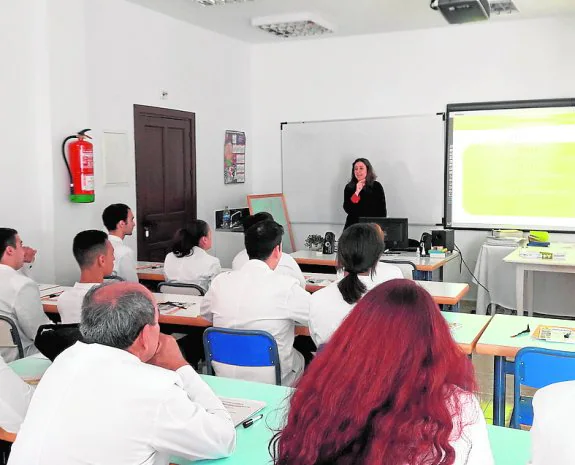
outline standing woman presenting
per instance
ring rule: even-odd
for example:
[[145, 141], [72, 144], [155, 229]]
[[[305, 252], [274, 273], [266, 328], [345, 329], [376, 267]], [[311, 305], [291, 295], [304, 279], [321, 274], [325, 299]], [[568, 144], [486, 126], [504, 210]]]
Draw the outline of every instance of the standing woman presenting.
[[369, 160], [362, 158], [358, 158], [353, 162], [351, 179], [344, 189], [344, 200], [343, 207], [348, 216], [345, 225], [344, 229], [354, 224], [358, 223], [360, 217], [386, 217], [387, 213], [385, 195], [382, 185], [376, 181], [376, 175]]

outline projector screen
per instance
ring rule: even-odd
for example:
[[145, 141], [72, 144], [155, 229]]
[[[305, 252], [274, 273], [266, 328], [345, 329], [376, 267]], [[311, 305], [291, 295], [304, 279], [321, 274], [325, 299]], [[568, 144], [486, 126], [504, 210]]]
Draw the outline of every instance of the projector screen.
[[447, 106], [446, 147], [445, 222], [447, 227], [467, 229], [513, 228], [522, 229], [540, 229], [554, 231], [575, 231], [575, 99], [488, 103], [482, 104], [460, 104]]

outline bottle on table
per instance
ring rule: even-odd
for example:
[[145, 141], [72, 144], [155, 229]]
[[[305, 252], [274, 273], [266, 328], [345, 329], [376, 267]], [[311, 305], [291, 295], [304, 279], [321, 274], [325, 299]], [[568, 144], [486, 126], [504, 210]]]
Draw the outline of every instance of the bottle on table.
[[222, 217], [222, 228], [224, 229], [228, 229], [230, 228], [231, 216], [228, 206], [225, 206]]

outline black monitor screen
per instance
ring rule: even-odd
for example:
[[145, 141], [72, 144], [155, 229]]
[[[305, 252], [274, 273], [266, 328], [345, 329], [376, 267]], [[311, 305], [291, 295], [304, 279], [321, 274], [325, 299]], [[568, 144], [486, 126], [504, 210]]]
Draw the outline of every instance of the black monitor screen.
[[399, 248], [407, 249], [409, 245], [408, 232], [408, 218], [395, 218], [373, 217], [361, 217], [358, 222], [365, 223], [374, 223], [379, 225], [385, 233], [385, 240], [386, 248], [390, 249]]

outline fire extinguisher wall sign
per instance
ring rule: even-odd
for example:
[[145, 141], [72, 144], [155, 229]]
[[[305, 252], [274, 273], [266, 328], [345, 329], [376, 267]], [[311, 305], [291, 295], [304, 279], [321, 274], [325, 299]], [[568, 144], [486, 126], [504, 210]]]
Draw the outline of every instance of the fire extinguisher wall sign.
[[[84, 129], [76, 134], [66, 137], [62, 144], [62, 155], [69, 173], [70, 183], [70, 201], [77, 203], [89, 203], [94, 202], [95, 198], [94, 185], [94, 168], [93, 145], [88, 139], [92, 138], [85, 133], [91, 129]], [[71, 139], [72, 142], [68, 143]]]

